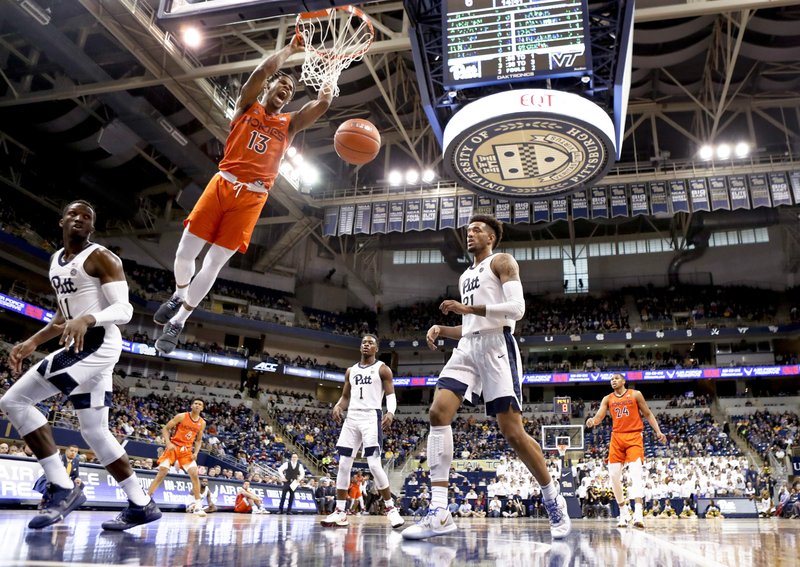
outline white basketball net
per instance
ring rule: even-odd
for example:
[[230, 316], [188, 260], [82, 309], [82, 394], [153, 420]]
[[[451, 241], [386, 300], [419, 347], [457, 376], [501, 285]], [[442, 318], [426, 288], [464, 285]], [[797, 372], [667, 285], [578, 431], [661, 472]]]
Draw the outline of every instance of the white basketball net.
[[301, 14], [297, 16], [296, 31], [303, 39], [305, 47], [305, 59], [302, 65], [301, 82], [319, 91], [331, 89], [334, 97], [340, 95], [337, 82], [341, 72], [353, 62], [361, 59], [368, 49], [374, 39], [374, 29], [367, 17], [362, 11], [352, 6], [345, 6]]

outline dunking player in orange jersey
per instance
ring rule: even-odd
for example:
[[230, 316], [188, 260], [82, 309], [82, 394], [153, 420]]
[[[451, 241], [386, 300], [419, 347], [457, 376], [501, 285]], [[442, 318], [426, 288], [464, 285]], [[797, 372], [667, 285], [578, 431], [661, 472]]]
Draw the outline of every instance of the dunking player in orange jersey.
[[666, 437], [661, 431], [655, 417], [649, 408], [640, 391], [626, 389], [624, 375], [614, 374], [610, 381], [613, 392], [603, 398], [597, 413], [586, 421], [586, 427], [590, 428], [600, 424], [609, 410], [613, 425], [609, 452], [608, 465], [613, 491], [620, 510], [618, 527], [626, 527], [631, 519], [628, 504], [624, 499], [621, 479], [623, 466], [627, 463], [631, 482], [629, 496], [635, 499], [635, 509], [633, 517], [633, 526], [640, 528], [644, 528], [642, 503], [643, 493], [643, 465], [644, 457], [642, 416], [646, 419], [653, 429], [659, 442], [666, 443]]
[[[172, 297], [158, 308], [154, 316], [155, 323], [166, 325], [163, 332], [156, 342], [156, 347], [165, 354], [174, 350], [186, 320], [212, 287], [221, 269], [236, 251], [245, 252], [272, 185], [278, 174], [281, 161], [296, 134], [312, 125], [326, 112], [332, 101], [332, 88], [325, 85], [321, 88], [317, 99], [306, 104], [297, 112], [281, 113], [281, 109], [290, 101], [295, 92], [295, 84], [290, 76], [276, 73], [291, 54], [303, 51], [301, 39], [296, 35], [290, 43], [264, 60], [247, 79], [237, 102], [219, 171], [209, 182], [202, 195], [184, 223], [185, 228], [176, 252], [174, 267], [176, 290]], [[199, 272], [195, 276], [195, 261], [207, 243], [211, 245]]]
[[[159, 468], [157, 475], [147, 491], [152, 496], [168, 473], [170, 467], [177, 462], [183, 470], [187, 472], [192, 482], [195, 502], [193, 513], [199, 516], [206, 516], [202, 506], [201, 495], [202, 490], [197, 469], [196, 459], [202, 444], [202, 438], [206, 423], [200, 414], [204, 408], [204, 402], [198, 398], [192, 401], [191, 411], [178, 414], [167, 423], [162, 430], [162, 436], [166, 443], [165, 450], [158, 460]], [[170, 432], [173, 428], [176, 432], [170, 438]]]

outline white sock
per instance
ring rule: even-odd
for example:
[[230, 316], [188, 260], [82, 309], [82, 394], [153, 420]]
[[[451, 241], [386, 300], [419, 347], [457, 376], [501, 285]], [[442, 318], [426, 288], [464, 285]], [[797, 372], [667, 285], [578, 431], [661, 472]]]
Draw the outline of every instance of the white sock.
[[643, 511], [643, 508], [642, 503], [638, 502], [636, 502], [635, 505], [635, 514], [640, 515], [642, 515]]
[[131, 476], [119, 483], [120, 487], [124, 490], [127, 495], [129, 500], [134, 504], [138, 506], [145, 506], [150, 502], [150, 498], [144, 491], [138, 481], [136, 474], [134, 472]]
[[346, 507], [346, 500], [338, 500], [337, 498], [336, 503], [336, 511], [341, 511], [341, 512], [345, 511]]
[[183, 287], [177, 287], [176, 285], [176, 289], [173, 295], [173, 296], [178, 298], [184, 301], [186, 300], [186, 296], [188, 292], [188, 285], [187, 285]]
[[392, 498], [389, 499], [384, 501], [385, 506], [388, 510], [389, 509], [394, 507], [394, 502]]
[[49, 482], [63, 488], [71, 489], [74, 488], [74, 484], [67, 473], [58, 452], [46, 458], [38, 461], [43, 469], [46, 477]]
[[178, 311], [175, 316], [170, 319], [170, 323], [180, 325], [182, 327], [193, 311], [185, 308], [185, 302]]
[[543, 499], [545, 501], [550, 501], [554, 500], [558, 496], [558, 492], [556, 488], [555, 482], [552, 481], [548, 484], [541, 487]]
[[442, 508], [447, 508], [447, 500], [448, 488], [439, 486], [432, 486], [431, 493], [432, 491], [431, 506], [430, 504], [431, 509]]
[[198, 510], [202, 510], [202, 500], [198, 499], [196, 499], [195, 502], [195, 509]]

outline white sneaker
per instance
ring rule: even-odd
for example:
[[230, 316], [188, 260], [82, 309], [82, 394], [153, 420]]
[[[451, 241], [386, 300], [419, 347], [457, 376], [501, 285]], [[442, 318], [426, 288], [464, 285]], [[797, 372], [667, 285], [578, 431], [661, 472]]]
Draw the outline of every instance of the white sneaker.
[[260, 512], [259, 513], [263, 515], [267, 515], [271, 514], [271, 512], [265, 508], [261, 507], [263, 508], [260, 508]]
[[342, 511], [336, 510], [320, 522], [323, 527], [340, 527], [348, 525], [348, 520], [346, 512]]
[[644, 529], [645, 527], [643, 520], [643, 514], [639, 513], [640, 514], [634, 513], [633, 518], [633, 525], [635, 528]]
[[202, 507], [195, 507], [192, 513], [196, 516], [201, 517], [205, 517], [208, 515]]
[[627, 527], [631, 520], [630, 513], [628, 506], [621, 506], [620, 509], [620, 514], [618, 519], [617, 526], [621, 528]]
[[386, 515], [390, 522], [392, 528], [398, 528], [404, 525], [405, 521], [400, 514], [396, 507], [392, 507], [386, 510]]
[[405, 529], [402, 534], [405, 539], [418, 540], [454, 532], [457, 528], [449, 511], [444, 508], [430, 509], [428, 514], [415, 524]]
[[551, 535], [553, 539], [561, 539], [566, 537], [571, 531], [571, 521], [568, 515], [567, 505], [563, 496], [560, 493], [555, 500], [543, 503], [549, 517]]
[[251, 508], [251, 514], [254, 515], [258, 514], [260, 513], [259, 508], [258, 508], [254, 506], [252, 507]]

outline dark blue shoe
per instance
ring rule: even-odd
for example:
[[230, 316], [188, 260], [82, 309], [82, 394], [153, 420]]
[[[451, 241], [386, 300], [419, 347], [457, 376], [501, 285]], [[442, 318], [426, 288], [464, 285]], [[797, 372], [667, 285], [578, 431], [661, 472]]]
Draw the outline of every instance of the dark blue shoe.
[[178, 312], [183, 304], [183, 300], [175, 296], [172, 296], [158, 308], [154, 315], [154, 322], [158, 324], [163, 325], [170, 321]]
[[46, 492], [44, 493], [43, 504], [37, 515], [29, 522], [28, 527], [34, 529], [40, 529], [53, 524], [65, 518], [68, 514], [82, 505], [87, 499], [83, 491], [82, 485], [76, 485], [71, 489], [67, 489], [48, 482]]
[[169, 322], [164, 327], [164, 331], [158, 338], [155, 343], [156, 349], [163, 354], [170, 354], [177, 346], [179, 337], [183, 327], [180, 325]]
[[113, 520], [103, 522], [102, 526], [103, 530], [120, 531], [155, 521], [161, 518], [163, 515], [152, 498], [146, 506], [137, 506], [129, 501], [128, 507], [124, 508], [118, 516]]

